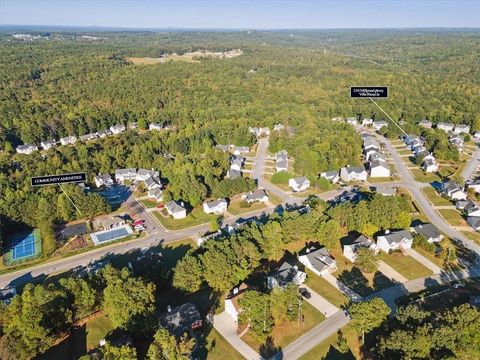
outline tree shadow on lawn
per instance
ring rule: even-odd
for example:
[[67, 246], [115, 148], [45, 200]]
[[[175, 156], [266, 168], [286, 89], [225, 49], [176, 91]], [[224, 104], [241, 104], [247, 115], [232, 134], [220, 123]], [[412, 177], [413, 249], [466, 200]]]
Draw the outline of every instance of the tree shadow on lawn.
[[279, 360], [283, 359], [283, 354], [282, 349], [280, 346], [276, 346], [274, 342], [274, 339], [270, 336], [269, 335], [264, 343], [260, 346], [259, 351], [261, 357], [265, 359], [272, 359]]
[[382, 272], [378, 271], [376, 271], [374, 275], [373, 282], [373, 290], [376, 292], [395, 285], [398, 282], [396, 282], [389, 278], [385, 276]]
[[330, 345], [329, 349], [326, 355], [321, 359], [324, 360], [355, 360], [355, 358], [353, 354], [350, 349], [345, 353], [340, 352], [337, 348], [331, 345]]
[[357, 267], [354, 267], [350, 270], [345, 270], [338, 276], [338, 280], [345, 284], [349, 288], [357, 293], [362, 297], [367, 296], [373, 292], [375, 292], [373, 288], [369, 286], [369, 281]]

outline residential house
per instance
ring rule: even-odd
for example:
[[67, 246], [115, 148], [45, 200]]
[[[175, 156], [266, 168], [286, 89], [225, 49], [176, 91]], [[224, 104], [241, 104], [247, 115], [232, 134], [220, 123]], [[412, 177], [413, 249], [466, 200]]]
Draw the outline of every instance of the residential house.
[[227, 203], [226, 199], [220, 198], [222, 199], [219, 199], [203, 203], [203, 209], [205, 213], [210, 214], [220, 215], [227, 211], [228, 204]]
[[26, 154], [32, 154], [33, 152], [38, 150], [37, 146], [29, 144], [24, 144], [26, 145], [20, 145], [16, 147], [16, 151], [17, 153]]
[[163, 125], [159, 123], [150, 123], [149, 126], [149, 130], [155, 130], [159, 131], [163, 129]]
[[306, 280], [306, 273], [299, 270], [297, 265], [292, 265], [286, 261], [284, 261], [281, 266], [272, 273], [267, 277], [267, 285], [269, 289], [273, 289], [277, 287], [283, 288], [292, 283], [299, 285], [304, 284]]
[[337, 183], [340, 179], [339, 172], [335, 170], [331, 170], [333, 171], [322, 172], [320, 175], [321, 178], [325, 178], [326, 179], [332, 183]]
[[96, 139], [98, 137], [97, 133], [91, 133], [87, 134], [79, 136], [80, 141], [84, 142]]
[[144, 181], [149, 178], [158, 178], [159, 174], [158, 171], [153, 170], [155, 169], [139, 169], [137, 170], [135, 180], [138, 181]]
[[241, 171], [241, 170], [243, 166], [243, 158], [236, 157], [232, 157], [231, 159], [230, 168], [231, 169], [239, 171]]
[[181, 202], [180, 206], [178, 203], [173, 200], [171, 200], [165, 204], [165, 207], [167, 211], [167, 213], [175, 219], [181, 219], [186, 218], [187, 214], [183, 202]]
[[330, 120], [333, 122], [337, 122], [345, 120], [341, 117], [335, 117]]
[[476, 231], [480, 231], [480, 217], [468, 217], [467, 219], [467, 223]]
[[288, 154], [286, 150], [281, 150], [283, 151], [279, 151], [276, 155], [276, 170], [277, 172], [282, 171], [287, 171], [288, 169]]
[[100, 219], [103, 229], [106, 230], [112, 229], [117, 227], [126, 225], [126, 223], [125, 218], [119, 215], [114, 215], [116, 216], [107, 217]]
[[234, 146], [232, 145], [225, 145], [217, 144], [215, 147], [219, 150], [220, 150], [226, 153], [227, 152]]
[[475, 193], [480, 193], [480, 179], [475, 179], [467, 185], [469, 189], [473, 189]]
[[135, 168], [127, 168], [125, 169], [116, 169], [115, 172], [115, 181], [118, 182], [131, 181], [135, 181], [137, 172]]
[[478, 140], [479, 138], [480, 140], [480, 131], [475, 131], [473, 135], [474, 138]]
[[428, 120], [425, 119], [421, 120], [418, 124], [418, 125], [423, 127], [426, 128], [432, 128], [432, 122]]
[[382, 129], [384, 127], [388, 127], [388, 122], [386, 121], [381, 120], [379, 121], [374, 121], [372, 125], [375, 130], [378, 131]]
[[307, 190], [310, 186], [310, 182], [308, 178], [304, 176], [300, 177], [294, 178], [289, 179], [289, 187], [291, 187], [294, 192], [302, 192]]
[[370, 176], [373, 177], [390, 177], [390, 168], [387, 162], [379, 159], [370, 162]]
[[54, 140], [46, 140], [48, 141], [43, 141], [41, 142], [41, 146], [43, 149], [44, 150], [48, 150], [56, 146], [56, 141]]
[[[148, 191], [153, 190], [157, 188], [159, 188], [159, 190], [162, 186], [161, 183], [158, 182], [157, 178], [149, 177], [143, 181], [145, 186]], [[138, 174], [137, 175], [138, 177]]]
[[270, 134], [270, 129], [266, 127], [261, 128], [255, 127], [250, 127], [249, 130], [252, 133], [258, 138], [271, 135]]
[[125, 131], [125, 125], [113, 125], [115, 126], [110, 126], [110, 130], [112, 133], [113, 134], [119, 134]]
[[162, 201], [163, 197], [163, 190], [162, 192], [161, 188], [154, 188], [150, 190], [149, 189], [148, 194], [149, 198], [153, 199], [158, 202]]
[[467, 216], [468, 217], [480, 217], [480, 209], [477, 204], [476, 204], [472, 202], [472, 203], [465, 206], [463, 210]]
[[418, 234], [421, 235], [430, 243], [440, 242], [443, 238], [444, 237], [440, 232], [434, 225], [430, 223], [425, 223], [427, 224], [421, 224], [414, 227], [413, 226], [413, 231]]
[[136, 122], [131, 122], [133, 123], [129, 123], [128, 126], [129, 129], [134, 130], [138, 129], [138, 123]]
[[97, 132], [97, 136], [100, 138], [104, 138], [112, 134], [110, 130], [106, 129], [105, 130], [101, 130]]
[[459, 185], [454, 182], [450, 180], [444, 180], [442, 184], [442, 190], [444, 194], [452, 200], [464, 200], [468, 197], [467, 196]]
[[235, 323], [238, 323], [238, 317], [241, 311], [241, 308], [239, 304], [239, 301], [245, 293], [249, 290], [248, 286], [244, 283], [243, 283], [233, 289], [227, 296], [224, 302], [224, 307], [227, 314], [233, 319]]
[[452, 145], [454, 145], [461, 153], [463, 150], [464, 145], [464, 141], [463, 137], [457, 134], [450, 136], [449, 141]]
[[281, 124], [274, 124], [273, 130], [276, 132], [277, 132], [281, 131], [285, 129], [285, 126]]
[[384, 154], [379, 152], [374, 152], [372, 153], [371, 153], [367, 159], [367, 160], [371, 162], [377, 160], [385, 162], [386, 160], [386, 158]]
[[113, 185], [113, 180], [110, 174], [101, 174], [99, 173], [98, 175], [94, 176], [94, 181], [97, 188], [104, 186], [108, 187]]
[[470, 131], [470, 126], [469, 126], [465, 124], [456, 124], [454, 130], [452, 131], [456, 134], [468, 134]]
[[230, 168], [227, 172], [226, 177], [230, 179], [234, 179], [242, 176], [242, 175], [241, 171], [234, 169]]
[[187, 332], [201, 328], [203, 324], [202, 319], [200, 313], [197, 308], [193, 303], [189, 302], [172, 309], [168, 305], [168, 311], [164, 313], [159, 316], [159, 326], [168, 330], [169, 333], [178, 337], [182, 336], [186, 332]]
[[333, 272], [337, 269], [336, 261], [329, 253], [325, 247], [317, 247], [313, 245], [304, 248], [299, 254], [299, 261], [309, 269], [316, 274], [320, 276]]
[[358, 119], [355, 117], [347, 117], [346, 122], [349, 124], [353, 125], [357, 125], [358, 123]]
[[352, 181], [366, 181], [367, 179], [368, 174], [363, 165], [359, 166], [352, 166], [342, 167], [340, 171], [340, 177], [343, 181], [347, 182]]
[[235, 147], [233, 153], [235, 155], [237, 155], [246, 154], [250, 152], [250, 148], [248, 147]]
[[444, 131], [448, 133], [449, 132], [453, 131], [454, 127], [454, 125], [453, 123], [449, 123], [441, 122], [437, 124], [436, 128]]
[[9, 305], [14, 297], [17, 295], [17, 292], [15, 287], [7, 287], [9, 288], [4, 288], [0, 290], [0, 302], [1, 302], [5, 305]]
[[411, 248], [413, 242], [413, 238], [410, 232], [405, 230], [401, 230], [392, 232], [386, 229], [385, 234], [377, 237], [377, 244], [380, 249], [387, 253], [392, 250], [402, 249], [406, 249]]
[[396, 193], [396, 188], [392, 186], [378, 186], [374, 187], [375, 192], [384, 196], [394, 196]]
[[378, 254], [379, 248], [375, 243], [375, 242], [369, 239], [362, 235], [361, 235], [355, 239], [355, 240], [352, 244], [344, 245], [343, 248], [343, 256], [352, 262], [355, 262], [356, 260], [358, 250], [362, 248], [366, 248], [370, 250], [374, 254]]
[[262, 202], [267, 202], [269, 198], [265, 190], [263, 189], [258, 189], [243, 195], [242, 198], [245, 201], [249, 203]]
[[75, 136], [68, 136], [66, 137], [60, 138], [60, 143], [63, 145], [71, 145], [76, 143], [77, 139], [77, 137]]
[[473, 201], [466, 199], [468, 200], [457, 200], [455, 204], [456, 208], [460, 210], [464, 210], [465, 208], [474, 207], [476, 206], [474, 202], [473, 204]]
[[422, 169], [427, 173], [437, 172], [438, 170], [438, 165], [434, 156], [429, 154], [423, 158]]
[[369, 118], [364, 118], [362, 121], [362, 125], [365, 126], [371, 126], [373, 123], [373, 119]]

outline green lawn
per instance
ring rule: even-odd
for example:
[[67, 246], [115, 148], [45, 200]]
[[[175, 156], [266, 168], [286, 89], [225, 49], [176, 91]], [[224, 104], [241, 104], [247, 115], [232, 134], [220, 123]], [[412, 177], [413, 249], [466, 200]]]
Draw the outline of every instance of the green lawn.
[[138, 201], [145, 206], [147, 208], [153, 208], [160, 204], [156, 202], [156, 201], [148, 199], [143, 199]]
[[216, 216], [207, 214], [203, 211], [202, 207], [198, 207], [193, 209], [184, 219], [174, 219], [169, 216], [163, 216], [167, 214], [165, 209], [162, 210], [164, 215], [158, 211], [154, 211], [149, 213], [156, 217], [166, 229], [171, 230], [179, 230], [191, 227], [210, 222], [216, 218]]
[[313, 290], [323, 297], [332, 304], [339, 308], [346, 303], [350, 300], [346, 296], [333, 286], [321, 277], [308, 270], [307, 271], [307, 285]]
[[409, 169], [412, 173], [415, 179], [416, 180], [422, 182], [426, 182], [430, 183], [436, 181], [441, 182], [441, 178], [437, 175], [434, 173], [427, 173], [423, 172], [420, 168], [416, 169]]
[[407, 255], [397, 254], [399, 253], [391, 254], [387, 254], [380, 250], [379, 258], [383, 261], [405, 277], [410, 280], [421, 277], [427, 276], [432, 274], [432, 271], [424, 266], [420, 263], [411, 257]]
[[429, 200], [434, 206], [439, 206], [452, 205], [452, 203], [448, 200], [442, 197], [437, 194], [434, 188], [431, 187], [421, 188], [422, 191]]
[[[275, 346], [283, 348], [321, 322], [325, 319], [324, 315], [304, 300], [302, 308], [302, 312], [304, 319], [304, 323], [300, 324], [296, 321], [283, 323], [275, 325], [271, 335]], [[246, 333], [242, 338], [247, 344], [257, 351], [259, 351], [261, 344], [253, 337], [251, 333]]]
[[245, 202], [243, 200], [239, 198], [240, 199], [233, 200], [231, 201], [229, 206], [228, 208], [228, 212], [233, 215], [240, 215], [240, 214], [256, 210], [262, 209], [267, 207], [264, 203], [260, 202], [254, 203], [247, 207], [244, 208], [240, 205]]
[[242, 360], [245, 358], [233, 348], [213, 327], [207, 338], [207, 342], [206, 346], [207, 350], [206, 359], [209, 360], [221, 360], [225, 359], [238, 360]]
[[300, 357], [299, 360], [317, 360], [321, 359], [330, 360], [349, 360], [360, 359], [360, 346], [358, 337], [348, 324], [341, 329], [342, 332], [350, 348], [350, 351], [344, 354], [340, 353], [335, 346], [337, 342], [338, 336], [336, 333], [333, 334]]
[[390, 182], [397, 181], [397, 179], [392, 177], [369, 177], [368, 180], [369, 183], [374, 183], [372, 184], [379, 183]]
[[269, 195], [269, 201], [274, 205], [278, 205], [282, 203], [282, 199], [276, 196], [271, 193], [267, 194]]
[[105, 315], [101, 315], [91, 320], [86, 323], [86, 329], [87, 349], [91, 349], [98, 346], [100, 340], [105, 338], [109, 331], [113, 329], [111, 322]]
[[458, 210], [454, 209], [438, 209], [439, 212], [450, 225], [455, 226], [468, 226], [468, 225], [461, 215], [461, 214]]

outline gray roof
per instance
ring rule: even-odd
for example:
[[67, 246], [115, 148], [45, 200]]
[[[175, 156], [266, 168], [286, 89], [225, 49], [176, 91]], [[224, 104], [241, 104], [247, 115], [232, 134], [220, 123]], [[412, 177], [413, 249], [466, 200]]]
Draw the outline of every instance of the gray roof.
[[288, 161], [285, 159], [277, 159], [276, 162], [276, 168], [287, 168], [288, 166]]
[[186, 331], [190, 329], [192, 325], [196, 322], [201, 321], [201, 316], [198, 310], [194, 304], [189, 302], [175, 308], [174, 308], [169, 312], [164, 313], [159, 316], [159, 324], [168, 330], [170, 334], [180, 336]]
[[54, 140], [45, 140], [47, 141], [43, 141], [42, 140], [41, 145], [56, 145], [56, 141]]
[[385, 155], [379, 152], [374, 152], [374, 153], [370, 155], [369, 160], [372, 161], [377, 160], [381, 160], [385, 161]]
[[364, 166], [362, 165], [360, 166], [353, 166], [347, 167], [345, 168], [348, 174], [349, 173], [362, 173], [366, 171]]
[[276, 153], [276, 157], [277, 161], [281, 159], [287, 159], [288, 157], [288, 152], [285, 150], [281, 150], [283, 151], [280, 151]]
[[25, 150], [33, 148], [37, 148], [36, 147], [35, 145], [28, 144], [24, 144], [26, 145], [18, 145], [16, 149], [21, 150]]
[[185, 210], [185, 208], [178, 204], [173, 200], [171, 200], [165, 204], [165, 206], [169, 212], [173, 213], [180, 212]]
[[96, 133], [100, 136], [103, 135], [110, 135], [111, 133], [109, 129], [103, 129], [105, 130], [101, 130]]
[[136, 174], [137, 172], [135, 168], [127, 168], [123, 169], [116, 169], [115, 171], [115, 175], [127, 175], [132, 174], [130, 173]]
[[252, 201], [256, 201], [261, 199], [267, 195], [264, 189], [258, 189], [251, 192], [246, 195], [246, 199]]
[[371, 161], [370, 166], [371, 169], [378, 167], [382, 167], [388, 169], [390, 169], [389, 168], [388, 164], [384, 161], [378, 159], [376, 160]]
[[396, 189], [395, 187], [385, 186], [376, 186], [375, 189], [376, 192], [383, 195], [395, 195], [396, 193]]
[[467, 217], [467, 223], [472, 227], [475, 229], [476, 229], [480, 228], [480, 217]]
[[241, 171], [234, 169], [229, 169], [227, 172], [227, 176], [232, 179], [236, 178], [241, 177]]
[[151, 185], [158, 184], [154, 179], [155, 178], [149, 177], [145, 179], [144, 182], [147, 187]]
[[339, 174], [337, 170], [331, 170], [333, 171], [328, 171], [324, 172], [324, 177], [328, 179], [334, 178], [338, 176]]
[[335, 261], [329, 253], [325, 247], [318, 248], [318, 250], [315, 246], [311, 246], [305, 248], [300, 255], [306, 256], [314, 268], [320, 271], [324, 268], [333, 264]]
[[293, 178], [293, 179], [297, 185], [302, 185], [309, 181], [307, 177], [303, 176], [301, 177]]
[[222, 151], [227, 152], [230, 148], [232, 146], [228, 145], [224, 145], [218, 144], [217, 143], [216, 148]]
[[456, 183], [450, 180], [447, 180], [442, 183], [443, 190], [446, 191], [461, 190], [461, 187]]
[[226, 200], [222, 198], [220, 199], [214, 200], [207, 202], [206, 203], [209, 208], [212, 208], [224, 203], [226, 204]]
[[105, 174], [101, 174], [95, 175], [95, 179], [97, 179], [105, 181], [112, 180], [111, 175], [107, 173]]
[[413, 238], [410, 232], [406, 230], [398, 230], [400, 231], [395, 231], [388, 234], [383, 235], [388, 243], [390, 244], [394, 243], [398, 243], [405, 239], [413, 240]]
[[232, 158], [231, 165], [231, 166], [235, 165], [239, 165], [237, 166], [242, 167], [243, 163], [243, 161], [241, 159], [237, 158]]
[[277, 281], [280, 286], [286, 285], [292, 281], [298, 272], [298, 268], [285, 261], [282, 264], [271, 276], [273, 276]]
[[431, 238], [437, 238], [441, 235], [439, 231], [433, 224], [429, 223], [425, 224], [421, 224], [413, 228], [415, 232], [425, 237], [427, 240]]

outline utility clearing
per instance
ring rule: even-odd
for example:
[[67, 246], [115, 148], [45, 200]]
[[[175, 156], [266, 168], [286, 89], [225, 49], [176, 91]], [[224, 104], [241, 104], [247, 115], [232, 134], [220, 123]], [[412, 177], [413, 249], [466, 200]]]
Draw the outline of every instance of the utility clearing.
[[199, 62], [200, 59], [204, 58], [227, 59], [236, 57], [242, 55], [243, 51], [240, 49], [236, 49], [223, 52], [214, 52], [207, 50], [198, 50], [194, 52], [188, 52], [181, 55], [175, 53], [162, 55], [161, 57], [157, 58], [152, 58], [148, 57], [140, 58], [132, 57], [126, 59], [136, 65], [150, 65], [162, 63], [165, 63], [169, 61]]

